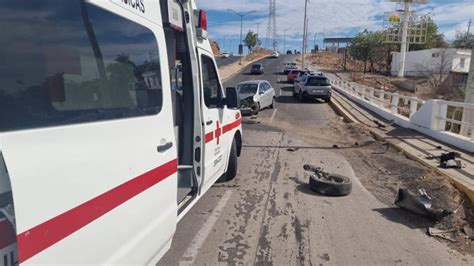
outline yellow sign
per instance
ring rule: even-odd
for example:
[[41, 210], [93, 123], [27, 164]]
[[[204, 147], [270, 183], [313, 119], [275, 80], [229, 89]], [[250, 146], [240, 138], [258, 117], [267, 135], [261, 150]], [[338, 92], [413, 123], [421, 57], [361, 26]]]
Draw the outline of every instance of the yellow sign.
[[389, 22], [392, 23], [400, 23], [401, 21], [400, 14], [397, 12], [391, 12], [389, 15]]

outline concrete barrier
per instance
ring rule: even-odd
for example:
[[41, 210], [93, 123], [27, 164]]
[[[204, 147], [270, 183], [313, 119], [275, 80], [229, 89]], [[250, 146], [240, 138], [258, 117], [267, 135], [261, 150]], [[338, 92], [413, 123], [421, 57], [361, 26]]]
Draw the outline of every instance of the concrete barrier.
[[[428, 100], [426, 101], [416, 98], [374, 89], [356, 83], [345, 81], [331, 74], [327, 75], [334, 89], [365, 108], [375, 113], [385, 119], [405, 128], [413, 129], [423, 134], [466, 151], [474, 153], [474, 127], [472, 123], [463, 122], [462, 118], [456, 119], [455, 115], [457, 111], [461, 113], [464, 108], [474, 110], [474, 104], [444, 101], [442, 100]], [[471, 129], [464, 132], [460, 131], [461, 126]]]

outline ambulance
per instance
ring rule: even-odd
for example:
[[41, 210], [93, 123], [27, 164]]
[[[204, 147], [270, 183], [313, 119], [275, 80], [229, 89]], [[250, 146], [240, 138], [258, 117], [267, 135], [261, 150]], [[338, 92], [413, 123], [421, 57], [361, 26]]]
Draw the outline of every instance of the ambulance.
[[0, 265], [35, 264], [156, 264], [169, 249], [179, 221], [217, 180], [228, 181], [235, 177], [242, 144], [240, 104], [235, 88], [223, 88], [208, 37], [206, 11], [198, 10], [194, 0], [0, 0], [0, 170]]

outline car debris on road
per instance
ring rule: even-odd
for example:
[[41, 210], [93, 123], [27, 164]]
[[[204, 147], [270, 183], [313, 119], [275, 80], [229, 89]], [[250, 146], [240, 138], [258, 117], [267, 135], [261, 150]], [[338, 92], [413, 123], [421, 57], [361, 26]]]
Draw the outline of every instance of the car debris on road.
[[428, 233], [430, 236], [439, 237], [452, 242], [457, 242], [457, 235], [458, 237], [457, 229], [455, 229], [443, 230], [430, 227], [429, 229], [428, 227]]
[[421, 189], [419, 191], [419, 195], [415, 195], [407, 189], [400, 188], [395, 201], [395, 205], [416, 214], [427, 217], [433, 219], [438, 220], [449, 215], [454, 212], [446, 210], [441, 209], [437, 209], [432, 207], [432, 201], [431, 197], [427, 194], [425, 190]]

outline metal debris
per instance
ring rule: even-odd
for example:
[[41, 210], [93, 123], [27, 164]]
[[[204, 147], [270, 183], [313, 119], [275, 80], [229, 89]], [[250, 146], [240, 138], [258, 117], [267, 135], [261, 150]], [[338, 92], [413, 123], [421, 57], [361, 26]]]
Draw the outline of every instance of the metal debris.
[[457, 229], [442, 230], [430, 227], [429, 229], [428, 227], [428, 233], [430, 236], [439, 237], [452, 242], [457, 242]]
[[440, 167], [445, 168], [450, 168], [454, 167], [461, 168], [462, 166], [461, 162], [458, 160], [455, 159], [460, 158], [461, 158], [461, 154], [457, 152], [448, 152], [450, 153], [445, 153], [441, 154], [440, 158]]
[[437, 209], [433, 208], [431, 198], [424, 190], [419, 190], [422, 192], [418, 195], [414, 195], [407, 189], [399, 189], [395, 203], [399, 207], [407, 210], [413, 213], [434, 219], [438, 220], [451, 214], [452, 214], [452, 211]]
[[473, 227], [469, 225], [465, 225], [463, 228], [464, 233], [465, 233], [467, 238], [471, 240], [474, 240], [474, 229]]

